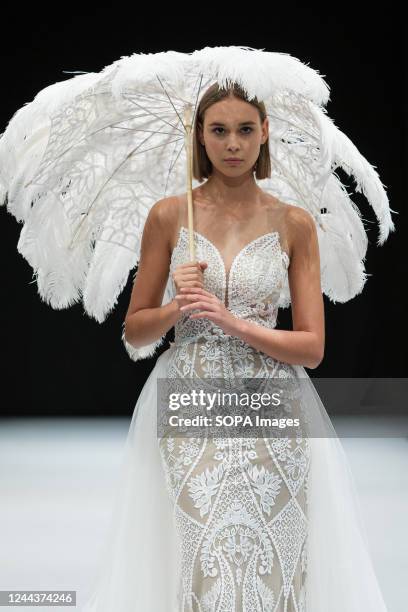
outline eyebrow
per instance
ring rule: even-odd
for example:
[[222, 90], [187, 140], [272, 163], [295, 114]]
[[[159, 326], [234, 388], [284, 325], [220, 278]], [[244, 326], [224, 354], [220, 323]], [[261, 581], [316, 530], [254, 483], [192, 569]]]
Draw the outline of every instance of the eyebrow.
[[[242, 122], [238, 125], [256, 125], [256, 122], [252, 121], [244, 121], [246, 122]], [[216, 125], [225, 125], [221, 122], [217, 122], [217, 121], [215, 122], [211, 122], [213, 123], [209, 124], [209, 127]]]

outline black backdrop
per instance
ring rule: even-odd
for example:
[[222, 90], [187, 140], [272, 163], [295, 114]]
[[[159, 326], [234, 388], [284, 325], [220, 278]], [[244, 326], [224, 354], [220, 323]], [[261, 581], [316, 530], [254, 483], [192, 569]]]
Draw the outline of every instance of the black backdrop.
[[[290, 53], [320, 72], [331, 87], [331, 100], [327, 106], [328, 113], [378, 171], [390, 198], [396, 230], [382, 247], [376, 247], [378, 231], [374, 212], [361, 194], [353, 196], [362, 211], [369, 238], [366, 271], [370, 274], [362, 294], [345, 304], [333, 304], [325, 296], [326, 344], [324, 361], [316, 370], [307, 370], [311, 377], [407, 377], [406, 340], [406, 229], [406, 66], [403, 53], [402, 18], [393, 5], [392, 11], [375, 12], [372, 8], [352, 4], [326, 5], [325, 11], [291, 3], [247, 5], [230, 4], [219, 6], [190, 5], [181, 11], [175, 4], [163, 10], [154, 5], [150, 15], [135, 4], [87, 6], [55, 4], [55, 14], [19, 8], [2, 25], [1, 52], [2, 87], [0, 133], [4, 130], [13, 113], [49, 84], [70, 78], [63, 70], [97, 71], [123, 56], [169, 50], [190, 51], [209, 45], [246, 45], [266, 50]], [[40, 299], [30, 266], [18, 253], [16, 248], [21, 227], [3, 206], [0, 210], [2, 275], [1, 322], [2, 387], [0, 415], [5, 416], [54, 416], [130, 415], [142, 386], [154, 365], [156, 358], [133, 363], [121, 343], [121, 329], [131, 293], [133, 271], [114, 311], [102, 325], [87, 316], [79, 304], [67, 310], [54, 311]], [[290, 328], [290, 310], [281, 310], [278, 319], [280, 328]], [[352, 181], [339, 171], [343, 181], [351, 187]]]

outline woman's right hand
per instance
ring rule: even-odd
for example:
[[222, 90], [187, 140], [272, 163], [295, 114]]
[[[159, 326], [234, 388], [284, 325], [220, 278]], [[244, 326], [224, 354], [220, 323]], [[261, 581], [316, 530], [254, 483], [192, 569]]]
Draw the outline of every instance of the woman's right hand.
[[[180, 290], [184, 287], [199, 287], [204, 288], [204, 283], [203, 272], [206, 267], [207, 269], [207, 262], [202, 261], [200, 262], [190, 262], [182, 264], [176, 267], [172, 275], [173, 280], [175, 284], [177, 294], [180, 294]], [[191, 300], [176, 296], [175, 299], [178, 304], [178, 308], [189, 304]]]

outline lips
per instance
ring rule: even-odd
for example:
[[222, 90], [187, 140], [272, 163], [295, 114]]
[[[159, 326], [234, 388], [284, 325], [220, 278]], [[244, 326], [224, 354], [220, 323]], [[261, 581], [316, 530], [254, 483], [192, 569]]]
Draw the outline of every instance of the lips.
[[225, 159], [225, 161], [243, 161], [242, 159], [236, 158], [229, 158]]

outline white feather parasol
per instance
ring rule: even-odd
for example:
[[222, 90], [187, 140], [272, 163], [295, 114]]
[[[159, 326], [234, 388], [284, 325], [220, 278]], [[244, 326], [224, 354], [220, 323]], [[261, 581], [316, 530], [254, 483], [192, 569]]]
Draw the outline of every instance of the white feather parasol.
[[[33, 268], [41, 298], [55, 309], [63, 309], [81, 300], [87, 314], [102, 323], [114, 307], [132, 269], [138, 265], [143, 228], [149, 210], [158, 199], [184, 190], [187, 172], [185, 114], [187, 108], [196, 109], [202, 93], [214, 82], [224, 87], [236, 81], [246, 92], [249, 99], [256, 97], [265, 103], [269, 119], [272, 177], [260, 181], [261, 188], [286, 202], [305, 208], [315, 219], [319, 239], [322, 290], [333, 301], [345, 302], [361, 292], [367, 277], [364, 266], [368, 240], [359, 210], [334, 171], [339, 167], [355, 179], [357, 191], [363, 193], [372, 207], [379, 223], [378, 245], [383, 244], [394, 227], [387, 195], [376, 171], [351, 142], [334, 124], [324, 108], [329, 99], [329, 87], [319, 73], [288, 54], [268, 52], [247, 47], [205, 47], [188, 54], [171, 51], [153, 54], [135, 54], [120, 59], [97, 73], [84, 73], [45, 88], [30, 102], [16, 112], [0, 138], [0, 203], [23, 224], [17, 248]], [[152, 355], [165, 337], [142, 349], [133, 349], [121, 334], [129, 354], [135, 360]], [[279, 306], [290, 305], [290, 292], [287, 282]], [[163, 304], [169, 300], [170, 278], [163, 299]]]

